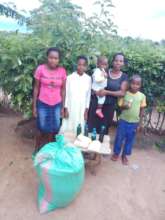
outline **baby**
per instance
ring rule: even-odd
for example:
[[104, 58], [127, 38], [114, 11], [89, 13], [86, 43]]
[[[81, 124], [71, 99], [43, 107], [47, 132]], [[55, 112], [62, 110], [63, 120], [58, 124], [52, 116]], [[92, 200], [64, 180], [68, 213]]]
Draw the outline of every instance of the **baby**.
[[[93, 75], [92, 76], [92, 88], [94, 91], [98, 91], [106, 88], [107, 86], [107, 75], [106, 70], [108, 67], [108, 61], [107, 57], [103, 56], [100, 56], [97, 61], [97, 67], [94, 71]], [[105, 101], [106, 96], [101, 97], [97, 96], [98, 102], [97, 108], [96, 111], [96, 115], [101, 118], [105, 117], [104, 116], [102, 110], [103, 105]]]

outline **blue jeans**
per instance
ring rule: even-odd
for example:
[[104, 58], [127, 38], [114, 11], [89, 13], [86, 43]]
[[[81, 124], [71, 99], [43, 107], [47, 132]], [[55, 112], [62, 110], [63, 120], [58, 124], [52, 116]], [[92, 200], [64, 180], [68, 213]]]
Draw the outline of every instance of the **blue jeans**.
[[114, 154], [119, 155], [121, 151], [122, 145], [124, 144], [122, 155], [131, 155], [132, 148], [134, 143], [136, 132], [137, 126], [138, 128], [138, 123], [130, 123], [126, 121], [122, 120], [119, 120], [119, 121], [116, 134], [114, 146]]
[[60, 128], [61, 109], [61, 103], [57, 104], [53, 106], [51, 106], [42, 102], [39, 99], [37, 102], [37, 126], [39, 130], [43, 133], [58, 133], [58, 132]]

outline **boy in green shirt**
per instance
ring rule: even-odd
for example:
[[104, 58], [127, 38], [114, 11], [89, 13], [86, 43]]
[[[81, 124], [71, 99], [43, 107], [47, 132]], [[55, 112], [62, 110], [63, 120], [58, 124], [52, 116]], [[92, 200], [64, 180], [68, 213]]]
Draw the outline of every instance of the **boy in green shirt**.
[[125, 97], [119, 100], [119, 105], [122, 110], [122, 111], [118, 125], [115, 141], [114, 146], [114, 153], [111, 159], [114, 161], [117, 161], [119, 157], [121, 150], [123, 142], [124, 144], [122, 155], [122, 163], [127, 166], [128, 162], [127, 155], [131, 155], [131, 153], [133, 145], [135, 139], [136, 131], [140, 129], [144, 112], [144, 108], [146, 107], [146, 98], [144, 94], [139, 91], [141, 87], [142, 81], [141, 77], [138, 75], [133, 75], [131, 78], [129, 91], [127, 91]]

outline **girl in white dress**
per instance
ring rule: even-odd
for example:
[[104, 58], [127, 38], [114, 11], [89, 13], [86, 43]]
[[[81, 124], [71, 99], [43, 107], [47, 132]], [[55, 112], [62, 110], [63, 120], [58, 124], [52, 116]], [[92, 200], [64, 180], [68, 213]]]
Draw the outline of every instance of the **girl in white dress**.
[[65, 118], [64, 118], [62, 123], [61, 132], [66, 132], [70, 131], [72, 132], [76, 132], [77, 128], [77, 127], [80, 123], [82, 128], [83, 129], [87, 120], [90, 101], [91, 95], [91, 87], [92, 83], [91, 81], [91, 77], [86, 74], [85, 72], [87, 69], [88, 62], [86, 57], [80, 55], [77, 59], [77, 71], [72, 73], [72, 74], [67, 77], [66, 86], [65, 110]]

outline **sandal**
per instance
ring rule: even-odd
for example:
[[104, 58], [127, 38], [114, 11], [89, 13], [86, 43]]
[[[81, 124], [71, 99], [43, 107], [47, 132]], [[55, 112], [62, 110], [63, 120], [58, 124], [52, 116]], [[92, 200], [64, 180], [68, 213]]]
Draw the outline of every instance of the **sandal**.
[[119, 158], [120, 157], [116, 154], [113, 154], [111, 158], [112, 161], [117, 161]]
[[124, 154], [122, 157], [122, 164], [124, 165], [128, 165], [128, 163], [129, 163], [127, 158]]

